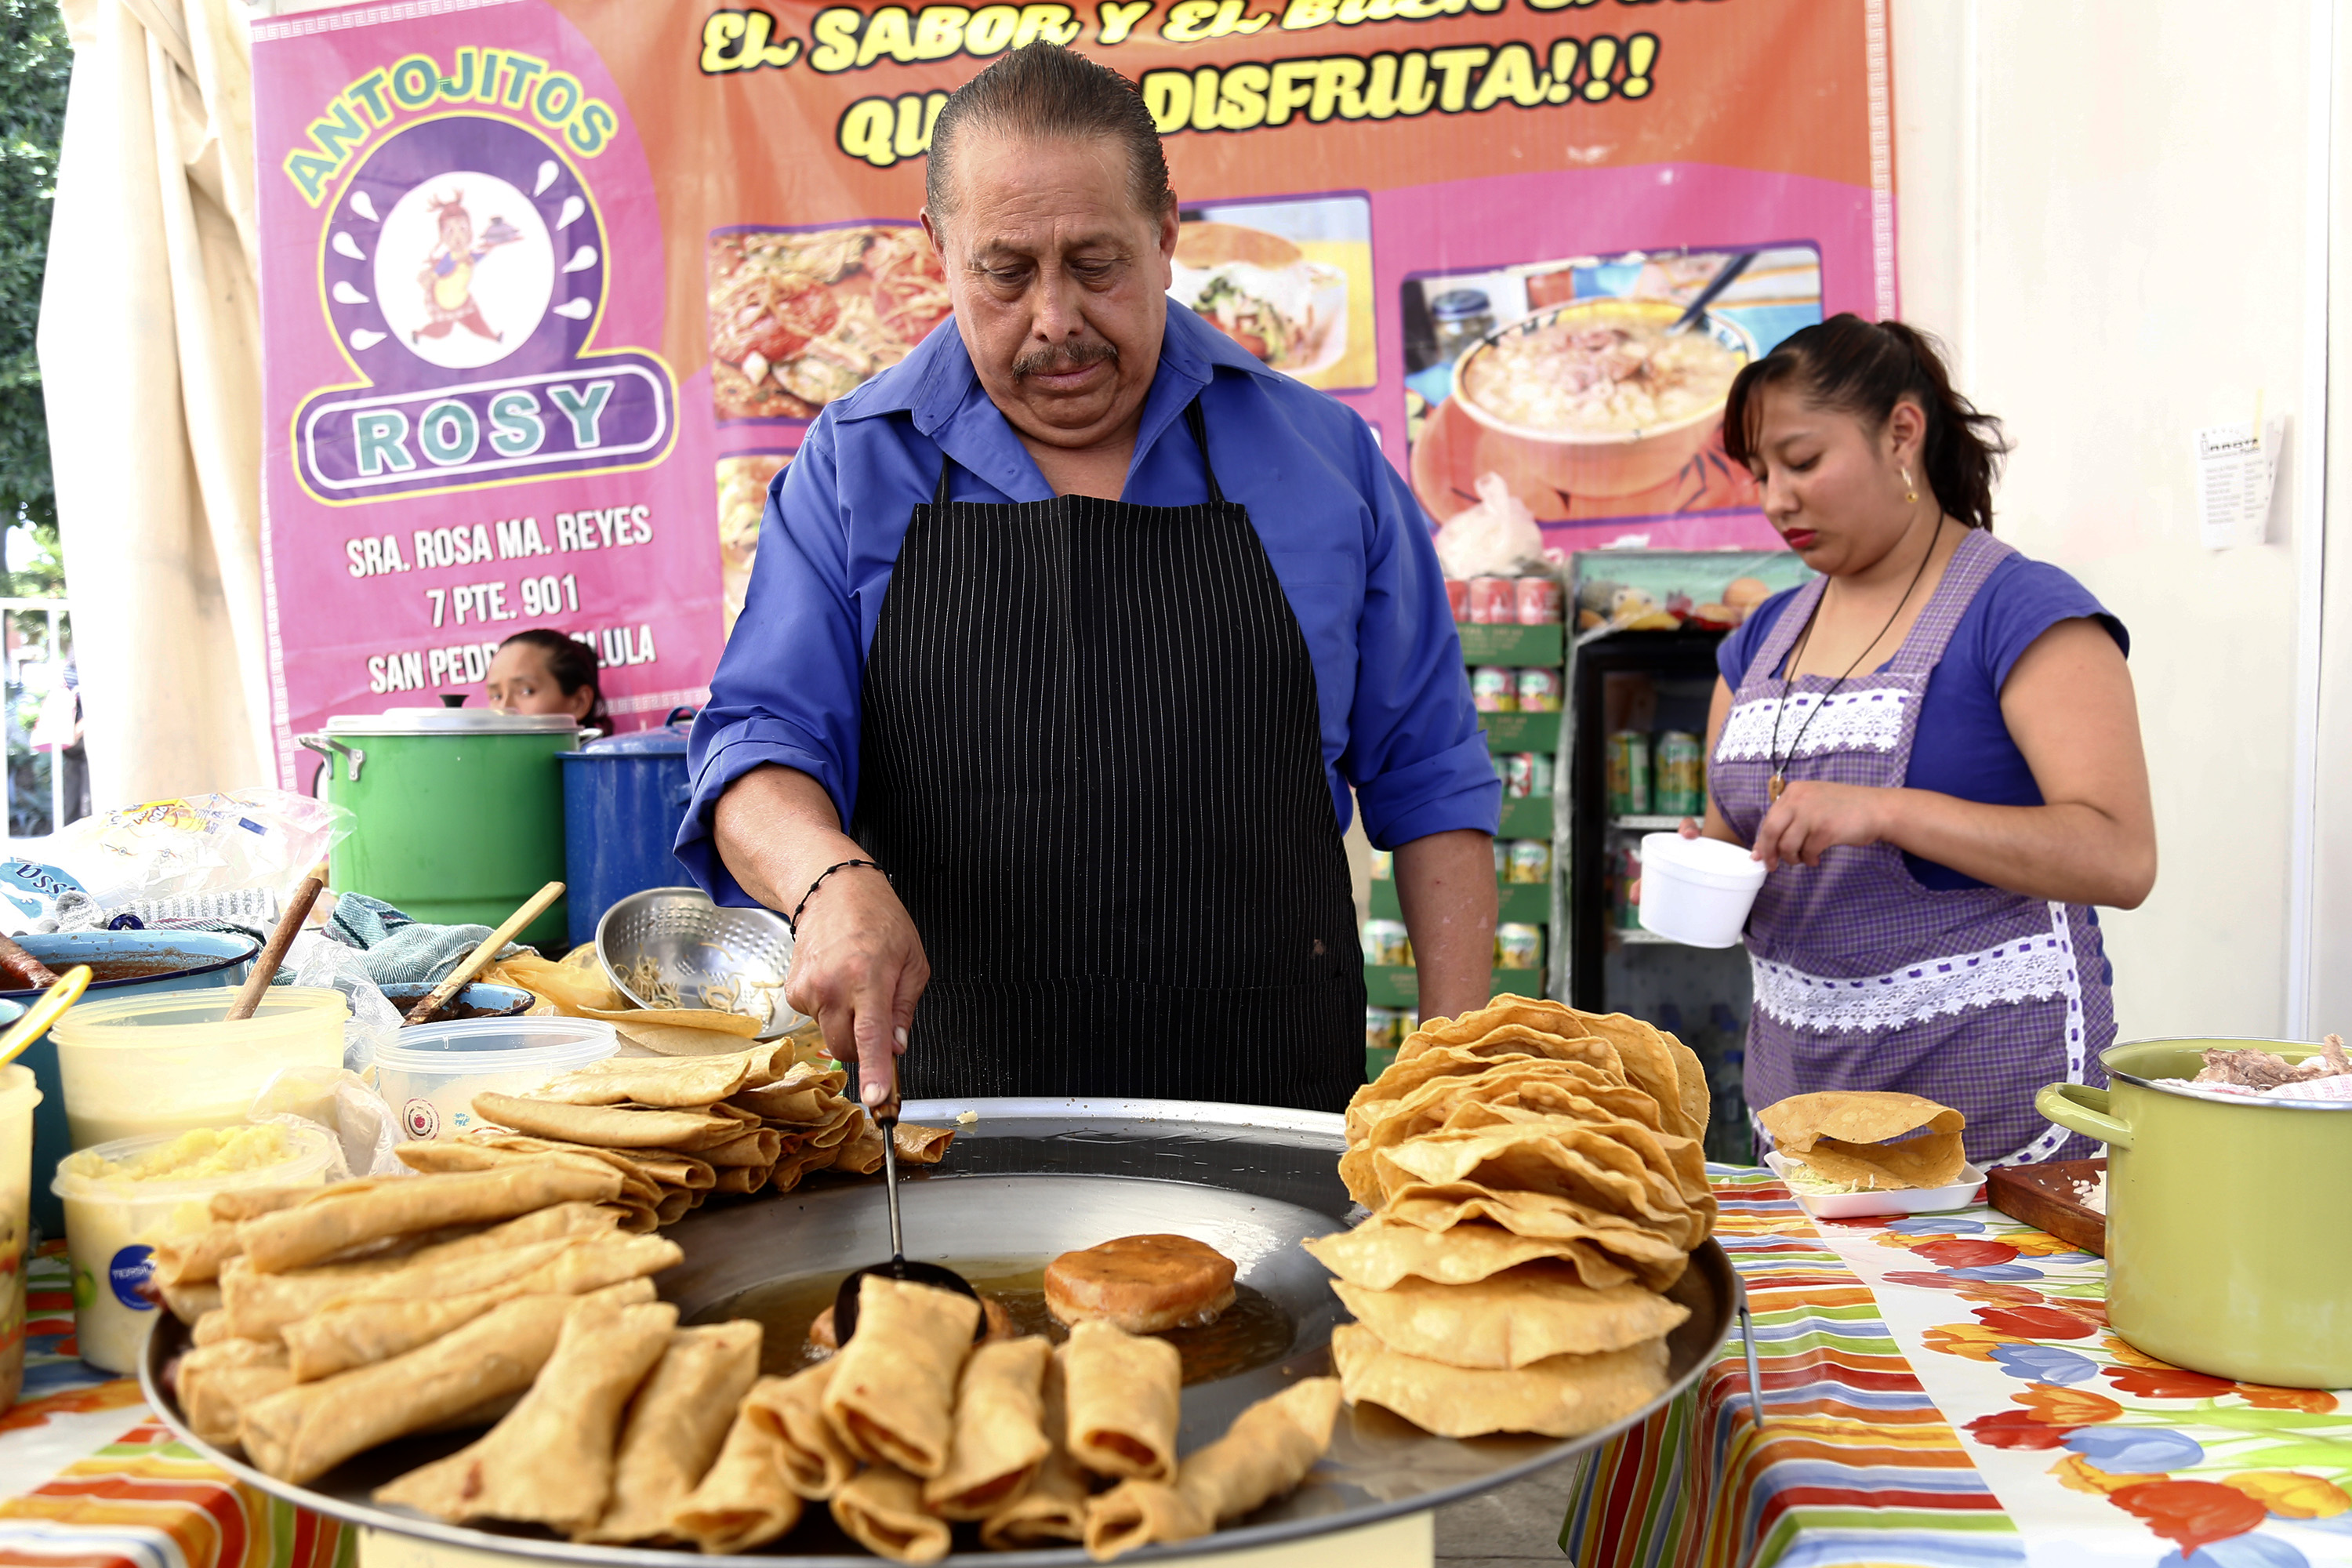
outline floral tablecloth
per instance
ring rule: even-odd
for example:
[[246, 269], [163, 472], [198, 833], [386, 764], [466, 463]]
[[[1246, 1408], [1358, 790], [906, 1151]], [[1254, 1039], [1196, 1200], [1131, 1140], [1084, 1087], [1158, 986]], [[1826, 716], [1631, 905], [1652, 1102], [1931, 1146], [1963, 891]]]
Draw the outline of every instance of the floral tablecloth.
[[245, 1488], [174, 1440], [146, 1405], [133, 1379], [108, 1378], [79, 1361], [74, 1346], [70, 1278], [62, 1253], [52, 1248], [27, 1261], [26, 1373], [21, 1400], [0, 1417], [0, 1564], [44, 1568], [352, 1568], [354, 1535], [333, 1521]]
[[2264, 1388], [2177, 1370], [2137, 1352], [2106, 1328], [2104, 1261], [1983, 1206], [1899, 1220], [1813, 1223], [1769, 1173], [1713, 1166], [1722, 1213], [1717, 1234], [1750, 1291], [1766, 1402], [1759, 1438], [1737, 1340], [1687, 1395], [1595, 1458], [1560, 1542], [1582, 1568], [1809, 1568], [1830, 1564], [1897, 1564], [1930, 1568], [2021, 1563], [2068, 1568], [2305, 1568], [2352, 1562], [2352, 1393]]

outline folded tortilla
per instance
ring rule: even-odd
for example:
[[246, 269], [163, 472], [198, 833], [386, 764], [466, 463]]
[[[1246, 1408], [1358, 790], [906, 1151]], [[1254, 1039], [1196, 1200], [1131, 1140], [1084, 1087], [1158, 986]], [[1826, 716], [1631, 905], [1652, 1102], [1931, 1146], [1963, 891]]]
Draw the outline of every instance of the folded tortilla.
[[1666, 1290], [1681, 1277], [1688, 1263], [1688, 1250], [1670, 1239], [1614, 1215], [1603, 1215], [1549, 1194], [1490, 1190], [1472, 1184], [1410, 1187], [1382, 1207], [1383, 1219], [1439, 1233], [1466, 1223], [1486, 1222], [1525, 1237], [1546, 1239], [1571, 1246], [1564, 1258], [1577, 1266], [1585, 1284], [1599, 1289], [1633, 1278], [1654, 1290]]
[[846, 1533], [879, 1556], [902, 1563], [929, 1563], [946, 1556], [952, 1541], [949, 1524], [923, 1510], [919, 1479], [890, 1465], [877, 1465], [860, 1471], [838, 1490], [829, 1502], [833, 1517]]
[[667, 1058], [614, 1058], [561, 1076], [531, 1090], [531, 1098], [581, 1106], [641, 1105], [645, 1107], [698, 1110], [742, 1091], [774, 1082], [793, 1066], [790, 1047], [779, 1040], [721, 1055]]
[[220, 1281], [232, 1331], [242, 1338], [277, 1338], [290, 1325], [342, 1301], [445, 1299], [485, 1289], [531, 1272], [574, 1245], [572, 1238], [555, 1238], [497, 1251], [428, 1257], [270, 1274], [256, 1273], [245, 1258], [231, 1260]]
[[179, 1321], [192, 1326], [204, 1317], [220, 1309], [226, 1298], [216, 1279], [199, 1283], [158, 1286], [165, 1305]]
[[[1404, 1279], [1416, 1278], [1446, 1284], [1471, 1284], [1519, 1265], [1538, 1260], [1572, 1258], [1577, 1242], [1554, 1238], [1520, 1237], [1497, 1226], [1473, 1222], [1433, 1232], [1376, 1213], [1351, 1230], [1306, 1240], [1301, 1246], [1342, 1280], [1371, 1290], [1386, 1290]], [[1632, 1278], [1632, 1270], [1608, 1264], [1613, 1278], [1602, 1280], [1594, 1288], [1604, 1288]], [[1585, 1284], [1595, 1285], [1585, 1264], [1576, 1265]]]
[[1184, 1459], [1174, 1485], [1130, 1479], [1088, 1503], [1084, 1541], [1090, 1556], [1102, 1563], [1147, 1544], [1180, 1542], [1209, 1533], [1219, 1522], [1245, 1516], [1274, 1498], [1294, 1490], [1328, 1449], [1342, 1393], [1339, 1379], [1307, 1379], [1246, 1408], [1222, 1437]]
[[1361, 1324], [1342, 1324], [1332, 1331], [1331, 1350], [1349, 1403], [1380, 1405], [1438, 1436], [1466, 1437], [1501, 1432], [1523, 1432], [1566, 1438], [1593, 1432], [1634, 1413], [1664, 1391], [1668, 1352], [1663, 1338], [1597, 1356], [1560, 1355], [1510, 1371], [1461, 1369], [1391, 1349]]
[[226, 1310], [216, 1309], [199, 1317], [190, 1328], [191, 1343], [200, 1346], [236, 1337], [231, 1331]]
[[757, 1192], [765, 1186], [773, 1168], [733, 1166], [722, 1169], [718, 1173], [718, 1180], [709, 1191], [714, 1194], [747, 1195]]
[[[323, 1192], [320, 1184], [296, 1186], [257, 1188], [233, 1188], [212, 1194], [208, 1206], [212, 1220], [230, 1224], [291, 1207]], [[358, 1185], [357, 1182], [342, 1184], [347, 1188]]]
[[590, 1170], [601, 1166], [616, 1171], [622, 1178], [622, 1197], [649, 1203], [658, 1198], [658, 1186], [632, 1165], [608, 1156], [607, 1152], [532, 1139], [517, 1140], [535, 1147], [524, 1149], [465, 1139], [413, 1142], [399, 1146], [394, 1152], [410, 1168], [423, 1173], [489, 1171], [531, 1159], [561, 1159]]
[[[453, 1294], [429, 1293], [404, 1297], [344, 1299], [282, 1328], [296, 1380], [304, 1383], [407, 1352], [515, 1298], [527, 1295], [582, 1295], [660, 1272], [683, 1260], [683, 1249], [658, 1237], [614, 1235], [555, 1245], [562, 1248], [536, 1267], [481, 1289]], [[646, 1279], [643, 1299], [653, 1300], [653, 1286]]]
[[474, 1097], [473, 1110], [488, 1121], [520, 1133], [562, 1142], [614, 1149], [667, 1149], [688, 1152], [737, 1137], [742, 1124], [732, 1118], [703, 1111], [575, 1106], [486, 1091]]
[[1052, 1447], [1044, 1432], [1043, 1382], [1054, 1352], [1046, 1339], [1035, 1336], [982, 1344], [967, 1359], [959, 1380], [947, 1469], [922, 1486], [922, 1504], [940, 1518], [953, 1521], [981, 1521], [1022, 1493]]
[[751, 1015], [714, 1008], [604, 1008], [582, 1006], [578, 1015], [612, 1023], [693, 1028], [719, 1036], [733, 1036], [748, 1039], [761, 1033], [761, 1022]]
[[587, 1541], [621, 1542], [651, 1540], [669, 1533], [671, 1514], [688, 1497], [715, 1461], [742, 1398], [757, 1379], [762, 1332], [757, 1322], [736, 1321], [674, 1331], [662, 1358], [633, 1400], [616, 1452], [610, 1496], [603, 1517], [580, 1538]]
[[1041, 1394], [1044, 1430], [1049, 1451], [1023, 1492], [991, 1513], [981, 1524], [981, 1542], [990, 1550], [1045, 1549], [1083, 1541], [1087, 1504], [1091, 1491], [1090, 1479], [1066, 1450], [1066, 1394], [1063, 1357], [1057, 1352], [1047, 1361]]
[[625, 1406], [667, 1350], [677, 1317], [675, 1306], [659, 1302], [623, 1307], [583, 1300], [565, 1317], [556, 1346], [528, 1394], [488, 1434], [466, 1448], [377, 1489], [373, 1498], [455, 1522], [489, 1519], [541, 1524], [562, 1531], [584, 1531], [601, 1517], [609, 1500], [620, 1424]]
[[367, 1448], [423, 1430], [530, 1385], [554, 1349], [564, 1319], [578, 1302], [571, 1297], [526, 1297], [509, 1302], [415, 1351], [332, 1377], [293, 1386], [249, 1405], [243, 1411], [239, 1439], [257, 1468], [295, 1485], [308, 1482]]
[[1686, 1192], [1655, 1137], [1632, 1122], [1596, 1123], [1547, 1116], [1530, 1121], [1435, 1132], [1377, 1152], [1374, 1166], [1391, 1208], [1402, 1198], [1456, 1185], [1559, 1198], [1599, 1215], [1615, 1216], [1654, 1234], [1686, 1253], [1702, 1243], [1711, 1230], [1716, 1206], [1711, 1194], [1695, 1198]]
[[367, 1184], [357, 1190], [329, 1186], [301, 1204], [238, 1223], [244, 1258], [257, 1273], [280, 1273], [319, 1261], [359, 1244], [451, 1225], [500, 1221], [566, 1202], [606, 1202], [619, 1195], [622, 1183], [618, 1173], [551, 1160], [520, 1163], [492, 1171], [414, 1177]]
[[773, 1432], [744, 1414], [738, 1414], [729, 1428], [718, 1458], [692, 1491], [672, 1510], [667, 1531], [709, 1554], [730, 1554], [749, 1551], [785, 1534], [800, 1521], [804, 1506], [801, 1497], [784, 1483], [781, 1443]]
[[632, 1225], [631, 1228], [648, 1230], [675, 1224], [694, 1208], [700, 1194], [691, 1190], [671, 1189], [665, 1192], [657, 1205], [646, 1218], [647, 1224]]
[[1856, 1183], [1870, 1190], [1940, 1187], [1956, 1182], [1966, 1161], [1963, 1144], [1964, 1113], [1924, 1098], [1898, 1092], [1822, 1091], [1785, 1098], [1757, 1114], [1783, 1157], [1801, 1157], [1802, 1163], [1830, 1181]]
[[247, 1405], [289, 1386], [293, 1380], [284, 1345], [236, 1338], [195, 1347], [179, 1357], [173, 1372], [173, 1388], [186, 1421], [198, 1437], [217, 1447], [236, 1442], [240, 1412]]
[[857, 1468], [857, 1461], [824, 1412], [824, 1398], [836, 1363], [827, 1359], [788, 1377], [760, 1377], [741, 1401], [740, 1416], [762, 1427], [773, 1436], [785, 1483], [800, 1497], [812, 1500], [828, 1500]]
[[869, 1274], [861, 1280], [856, 1333], [833, 1361], [834, 1372], [822, 1397], [824, 1413], [850, 1451], [870, 1463], [894, 1465], [920, 1479], [937, 1478], [946, 1468], [958, 1376], [982, 1320], [981, 1304], [970, 1296]]
[[151, 1260], [153, 1279], [162, 1287], [196, 1284], [217, 1279], [221, 1265], [242, 1251], [235, 1223], [215, 1221], [204, 1228], [165, 1238], [154, 1245]]
[[782, 1138], [775, 1130], [755, 1126], [725, 1142], [698, 1150], [698, 1157], [721, 1171], [728, 1168], [756, 1168], [763, 1172], [772, 1168], [782, 1155]]
[[[1666, 1035], [1643, 1021], [1623, 1014], [1599, 1015], [1570, 1009], [1575, 1018], [1574, 1032], [1605, 1039], [1616, 1049], [1628, 1081], [1655, 1100], [1661, 1113], [1661, 1129], [1669, 1135], [1699, 1140], [1704, 1138], [1710, 1099], [1702, 1093], [1696, 1100], [1695, 1116], [1681, 1067]], [[1697, 1082], [1704, 1089], [1703, 1068]]]
[[1513, 1370], [1558, 1355], [1599, 1355], [1664, 1337], [1689, 1317], [1689, 1310], [1634, 1283], [1597, 1290], [1582, 1285], [1571, 1265], [1540, 1260], [1519, 1266], [1473, 1284], [1454, 1285], [1406, 1278], [1386, 1290], [1367, 1289], [1341, 1279], [1333, 1288], [1358, 1320], [1393, 1350], [1466, 1369]]
[[1076, 1324], [1063, 1351], [1069, 1451], [1081, 1466], [1096, 1474], [1123, 1479], [1171, 1480], [1176, 1473], [1176, 1439], [1180, 1417], [1182, 1358], [1174, 1345], [1162, 1338], [1132, 1335], [1098, 1319]]
[[870, 1175], [881, 1170], [885, 1160], [884, 1139], [878, 1127], [869, 1121], [831, 1151], [830, 1168], [858, 1175]]

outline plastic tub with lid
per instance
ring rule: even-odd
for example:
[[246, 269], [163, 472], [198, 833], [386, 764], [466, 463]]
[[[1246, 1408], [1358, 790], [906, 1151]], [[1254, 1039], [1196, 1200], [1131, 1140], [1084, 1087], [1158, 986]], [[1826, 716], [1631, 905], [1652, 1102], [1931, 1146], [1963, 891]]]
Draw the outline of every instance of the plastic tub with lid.
[[[262, 945], [255, 937], [225, 932], [131, 930], [25, 934], [17, 939], [26, 951], [58, 974], [77, 964], [89, 964], [94, 973], [79, 1006], [124, 996], [241, 985]], [[63, 1213], [47, 1181], [59, 1161], [77, 1145], [70, 1138], [55, 1040], [46, 1034], [21, 1052], [17, 1061], [33, 1071], [44, 1096], [35, 1121], [35, 1167], [40, 1177], [33, 1194], [33, 1219], [46, 1237], [62, 1235]], [[0, 992], [11, 1007], [37, 999], [41, 988]], [[0, 1016], [0, 1024], [17, 1015], [13, 1010]]]
[[145, 1291], [152, 1273], [152, 1255], [158, 1243], [210, 1225], [209, 1202], [218, 1193], [242, 1188], [322, 1185], [333, 1153], [333, 1141], [323, 1130], [269, 1123], [105, 1142], [68, 1156], [50, 1185], [64, 1205], [79, 1345], [82, 1359], [105, 1371], [131, 1374], [159, 1307]]
[[1708, 837], [1683, 838], [1676, 832], [1646, 834], [1642, 840], [1642, 879], [1639, 921], [1643, 928], [1677, 942], [1699, 947], [1724, 948], [1738, 944], [1754, 900], [1765, 879], [1767, 868], [1738, 846]]
[[593, 942], [600, 917], [622, 900], [645, 889], [677, 886], [688, 879], [672, 850], [692, 792], [687, 760], [688, 723], [677, 720], [657, 728], [593, 741], [558, 758], [562, 778], [569, 939], [575, 947]]
[[121, 1139], [228, 1126], [245, 1121], [254, 1098], [279, 1070], [290, 1068], [341, 1068], [348, 1002], [331, 987], [273, 987], [252, 1018], [233, 1023], [225, 1018], [236, 993], [225, 989], [128, 997], [77, 1005], [54, 1028], [70, 1138], [77, 1150]]
[[378, 1089], [409, 1136], [418, 1140], [452, 1137], [483, 1124], [471, 1109], [472, 1098], [480, 1092], [524, 1093], [557, 1076], [610, 1058], [619, 1050], [617, 1033], [609, 1022], [570, 1017], [511, 1017], [418, 1025], [401, 1029], [395, 1045], [377, 1050], [374, 1063]]
[[[412, 707], [379, 714], [331, 716], [323, 731], [298, 736], [299, 743], [325, 756], [317, 782], [325, 797], [357, 813], [355, 830], [331, 851], [331, 886], [382, 900], [425, 923], [497, 925], [545, 884], [565, 877], [562, 782], [555, 758], [574, 748], [582, 733], [575, 720], [564, 715], [503, 714], [486, 710]], [[566, 930], [566, 904], [561, 899], [517, 937], [525, 943], [561, 943]]]
[[0, 1410], [13, 1405], [21, 1391], [25, 1363], [26, 1308], [25, 1265], [30, 1235], [34, 1111], [44, 1098], [32, 1073], [20, 1064], [0, 1067]]

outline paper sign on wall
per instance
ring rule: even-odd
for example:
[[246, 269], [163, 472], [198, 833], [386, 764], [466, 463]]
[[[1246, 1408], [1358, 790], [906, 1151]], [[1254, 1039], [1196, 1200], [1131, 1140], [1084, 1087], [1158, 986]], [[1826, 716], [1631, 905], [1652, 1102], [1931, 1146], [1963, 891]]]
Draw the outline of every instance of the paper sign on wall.
[[2251, 421], [2199, 429], [2193, 437], [2200, 543], [2212, 550], [2264, 543], [2286, 418], [2282, 415], [2264, 419], [2259, 443]]

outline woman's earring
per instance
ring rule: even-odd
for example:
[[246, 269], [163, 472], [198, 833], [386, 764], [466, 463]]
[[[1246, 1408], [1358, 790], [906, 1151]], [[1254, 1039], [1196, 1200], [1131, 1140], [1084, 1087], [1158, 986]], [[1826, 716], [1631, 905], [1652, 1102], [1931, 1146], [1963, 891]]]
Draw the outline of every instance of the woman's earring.
[[1906, 504], [1916, 504], [1918, 499], [1911, 476], [1906, 468], [1903, 470], [1903, 479], [1906, 488]]

